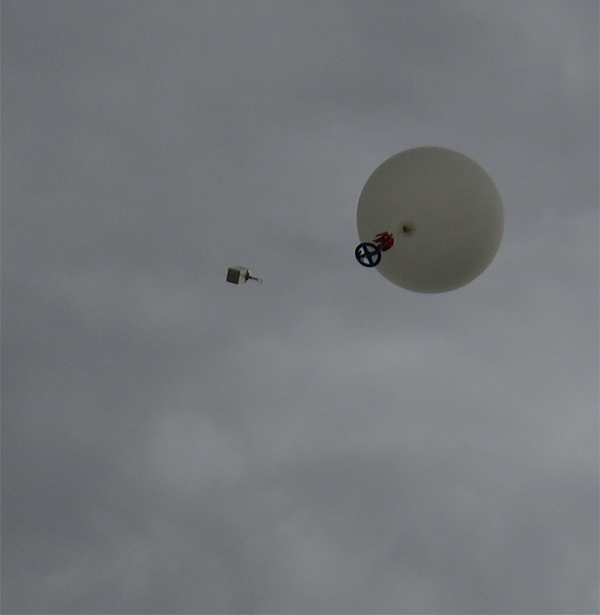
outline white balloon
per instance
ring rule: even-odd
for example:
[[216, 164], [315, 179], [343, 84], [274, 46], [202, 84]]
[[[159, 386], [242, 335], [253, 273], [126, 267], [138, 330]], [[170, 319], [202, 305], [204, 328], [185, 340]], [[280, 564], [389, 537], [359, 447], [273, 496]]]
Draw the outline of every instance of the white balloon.
[[377, 269], [382, 275], [395, 284], [409, 290], [426, 293], [436, 293], [454, 290], [472, 281], [488, 267], [498, 251], [503, 236], [504, 218], [501, 197], [494, 183], [484, 169], [464, 154], [444, 147], [425, 146], [406, 150], [391, 157], [381, 164], [368, 179], [360, 195], [357, 211], [357, 225], [360, 242], [372, 242], [379, 233], [391, 233], [394, 237], [393, 246], [382, 253]]

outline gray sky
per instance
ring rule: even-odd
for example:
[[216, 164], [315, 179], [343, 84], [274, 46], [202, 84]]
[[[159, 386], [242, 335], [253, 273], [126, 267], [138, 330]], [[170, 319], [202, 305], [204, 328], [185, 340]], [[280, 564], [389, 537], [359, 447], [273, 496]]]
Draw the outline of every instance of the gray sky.
[[[3, 1], [2, 6], [3, 261], [2, 276], [2, 600], [5, 613], [417, 613], [580, 614], [598, 611], [598, 2], [537, 0], [397, 1]], [[356, 203], [367, 177], [383, 160], [402, 149], [425, 144], [445, 145], [470, 155], [491, 174], [504, 200], [506, 223], [503, 245], [489, 269], [471, 284], [451, 293], [428, 295], [402, 290], [354, 261]], [[246, 265], [265, 282], [238, 287], [224, 281], [227, 266]]]

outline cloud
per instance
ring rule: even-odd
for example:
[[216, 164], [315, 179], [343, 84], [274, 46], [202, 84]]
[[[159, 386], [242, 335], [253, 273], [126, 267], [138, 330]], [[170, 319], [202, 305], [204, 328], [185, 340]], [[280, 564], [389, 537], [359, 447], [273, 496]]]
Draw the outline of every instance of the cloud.
[[[590, 613], [598, 608], [598, 292], [597, 6], [591, 3], [445, 2], [198, 3], [181, 1], [81, 4], [3, 3], [3, 242], [2, 589], [6, 612], [83, 613], [469, 613]], [[426, 296], [402, 290], [355, 264], [355, 207], [361, 188], [375, 166], [399, 150], [428, 142], [453, 147], [477, 159], [495, 180], [505, 201], [506, 233], [497, 258], [480, 278], [453, 293]], [[265, 283], [234, 287], [223, 280], [228, 265], [249, 266]]]

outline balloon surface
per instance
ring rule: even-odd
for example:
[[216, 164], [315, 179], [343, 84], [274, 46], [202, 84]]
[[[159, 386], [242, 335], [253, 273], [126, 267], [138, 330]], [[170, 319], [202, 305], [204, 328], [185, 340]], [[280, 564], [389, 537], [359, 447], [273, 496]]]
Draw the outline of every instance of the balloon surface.
[[373, 242], [374, 238], [382, 233], [391, 233], [394, 237], [393, 246], [382, 254], [377, 270], [394, 284], [413, 291], [425, 293], [438, 293], [454, 290], [472, 281], [488, 267], [499, 249], [504, 229], [504, 217], [501, 197], [494, 183], [484, 169], [464, 154], [444, 147], [424, 146], [403, 151], [384, 161], [369, 177], [360, 195], [357, 211], [357, 228], [361, 242]]

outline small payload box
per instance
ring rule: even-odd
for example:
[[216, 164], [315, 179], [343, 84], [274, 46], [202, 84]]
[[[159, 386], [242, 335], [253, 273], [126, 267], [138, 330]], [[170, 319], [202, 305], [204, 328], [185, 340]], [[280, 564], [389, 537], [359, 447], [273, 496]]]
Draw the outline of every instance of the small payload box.
[[227, 272], [226, 281], [235, 284], [240, 284], [245, 283], [249, 280], [254, 280], [259, 282], [263, 281], [259, 278], [251, 276], [249, 269], [244, 267], [237, 266], [228, 268]]

